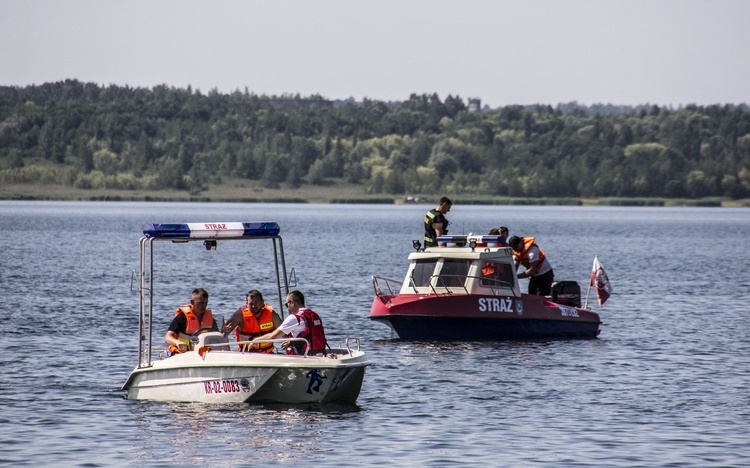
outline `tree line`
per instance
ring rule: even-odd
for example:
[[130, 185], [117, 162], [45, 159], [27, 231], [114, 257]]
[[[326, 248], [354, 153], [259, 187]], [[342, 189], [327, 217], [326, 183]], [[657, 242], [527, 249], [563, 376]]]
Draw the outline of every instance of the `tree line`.
[[297, 95], [268, 96], [238, 91], [228, 94], [162, 86], [150, 89], [67, 81], [24, 87], [0, 87], [0, 183], [61, 184], [83, 189], [175, 189], [199, 193], [210, 185], [243, 178], [264, 187], [294, 189], [306, 184], [322, 185], [339, 178], [362, 186], [365, 192], [375, 194], [467, 194], [514, 197], [583, 197], [750, 198], [750, 112], [746, 105], [685, 106], [677, 109], [648, 105], [639, 107], [559, 105], [508, 106], [472, 111], [459, 96], [411, 95], [407, 101], [347, 100], [333, 102], [318, 95], [304, 97]]

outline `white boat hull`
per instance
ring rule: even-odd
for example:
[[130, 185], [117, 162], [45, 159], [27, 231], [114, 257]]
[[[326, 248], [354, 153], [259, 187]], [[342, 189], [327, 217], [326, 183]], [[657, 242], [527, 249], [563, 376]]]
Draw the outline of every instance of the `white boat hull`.
[[153, 362], [151, 367], [137, 368], [132, 372], [123, 388], [128, 393], [128, 399], [180, 402], [225, 403], [259, 402], [302, 403], [356, 402], [361, 387], [365, 368], [369, 363], [361, 351], [338, 350], [338, 359], [319, 356], [292, 356], [281, 354], [242, 353], [235, 351], [210, 351], [203, 357], [196, 351], [180, 354]]

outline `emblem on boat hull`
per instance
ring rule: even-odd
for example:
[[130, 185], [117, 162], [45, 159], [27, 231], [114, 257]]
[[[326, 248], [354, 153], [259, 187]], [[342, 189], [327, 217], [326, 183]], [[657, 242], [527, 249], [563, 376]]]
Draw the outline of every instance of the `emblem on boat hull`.
[[523, 304], [522, 300], [516, 300], [516, 310], [518, 315], [522, 315], [523, 313]]
[[323, 379], [327, 379], [328, 377], [320, 372], [318, 369], [312, 369], [304, 375], [309, 378], [309, 381], [307, 389], [307, 394], [311, 394], [314, 392], [312, 391], [319, 392], [320, 388], [323, 383]]
[[246, 392], [250, 391], [250, 386], [249, 382], [246, 378], [242, 378], [240, 381], [240, 385], [243, 391]]

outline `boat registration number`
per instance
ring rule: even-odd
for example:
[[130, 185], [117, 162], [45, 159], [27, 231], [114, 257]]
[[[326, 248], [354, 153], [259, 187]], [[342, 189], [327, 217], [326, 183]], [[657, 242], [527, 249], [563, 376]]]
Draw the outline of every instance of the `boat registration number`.
[[214, 381], [208, 381], [204, 382], [204, 387], [206, 395], [207, 394], [236, 393], [241, 391], [241, 387], [239, 381], [235, 380], [218, 380]]
[[561, 306], [559, 308], [563, 317], [579, 317], [578, 311], [574, 308]]

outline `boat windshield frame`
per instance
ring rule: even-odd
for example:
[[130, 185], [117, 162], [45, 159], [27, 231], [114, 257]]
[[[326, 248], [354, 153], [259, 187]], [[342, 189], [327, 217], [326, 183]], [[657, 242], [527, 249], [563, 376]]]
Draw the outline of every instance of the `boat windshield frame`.
[[[491, 255], [467, 251], [470, 249], [461, 249], [464, 251], [448, 254], [449, 251], [438, 250], [430, 255], [422, 253], [410, 255], [411, 262], [407, 270], [407, 275], [402, 285], [400, 293], [450, 295], [458, 293], [469, 294], [482, 294], [486, 291], [487, 295], [506, 295], [519, 296], [521, 293], [513, 267], [512, 258], [505, 249]], [[502, 268], [495, 277], [483, 274], [481, 269], [491, 263], [494, 269], [493, 275], [498, 268]]]
[[276, 223], [235, 223], [255, 226], [261, 224], [273, 225], [277, 229], [248, 234], [247, 232], [208, 232], [189, 237], [162, 236], [153, 236], [153, 225], [148, 225], [139, 241], [139, 269], [136, 289], [133, 288], [137, 271], [133, 271], [131, 279], [131, 290], [139, 293], [139, 307], [138, 368], [152, 367], [154, 360], [152, 356], [153, 348], [153, 316], [154, 294], [154, 243], [167, 241], [177, 244], [200, 242], [204, 244], [207, 250], [214, 250], [217, 242], [232, 241], [254, 241], [271, 239], [273, 247], [274, 267], [277, 293], [280, 314], [283, 320], [284, 301], [289, 292], [289, 283], [282, 239]]
[[[464, 294], [472, 294], [467, 285], [470, 280], [480, 281], [480, 286], [489, 288], [492, 296], [496, 296], [500, 295], [507, 296], [509, 292], [505, 291], [498, 292], [495, 288], [511, 289], [511, 295], [515, 296], [514, 287], [512, 283], [506, 281], [494, 279], [476, 275], [450, 275], [441, 274], [437, 275], [432, 275], [429, 284], [425, 286], [417, 286], [413, 283], [410, 285], [415, 293], [420, 293], [417, 287], [429, 287], [432, 294], [437, 296], [444, 295], [453, 295], [454, 291], [450, 288], [462, 289]], [[445, 284], [444, 278], [457, 279], [460, 284], [459, 286]], [[437, 288], [445, 289], [445, 292], [439, 292]]]

